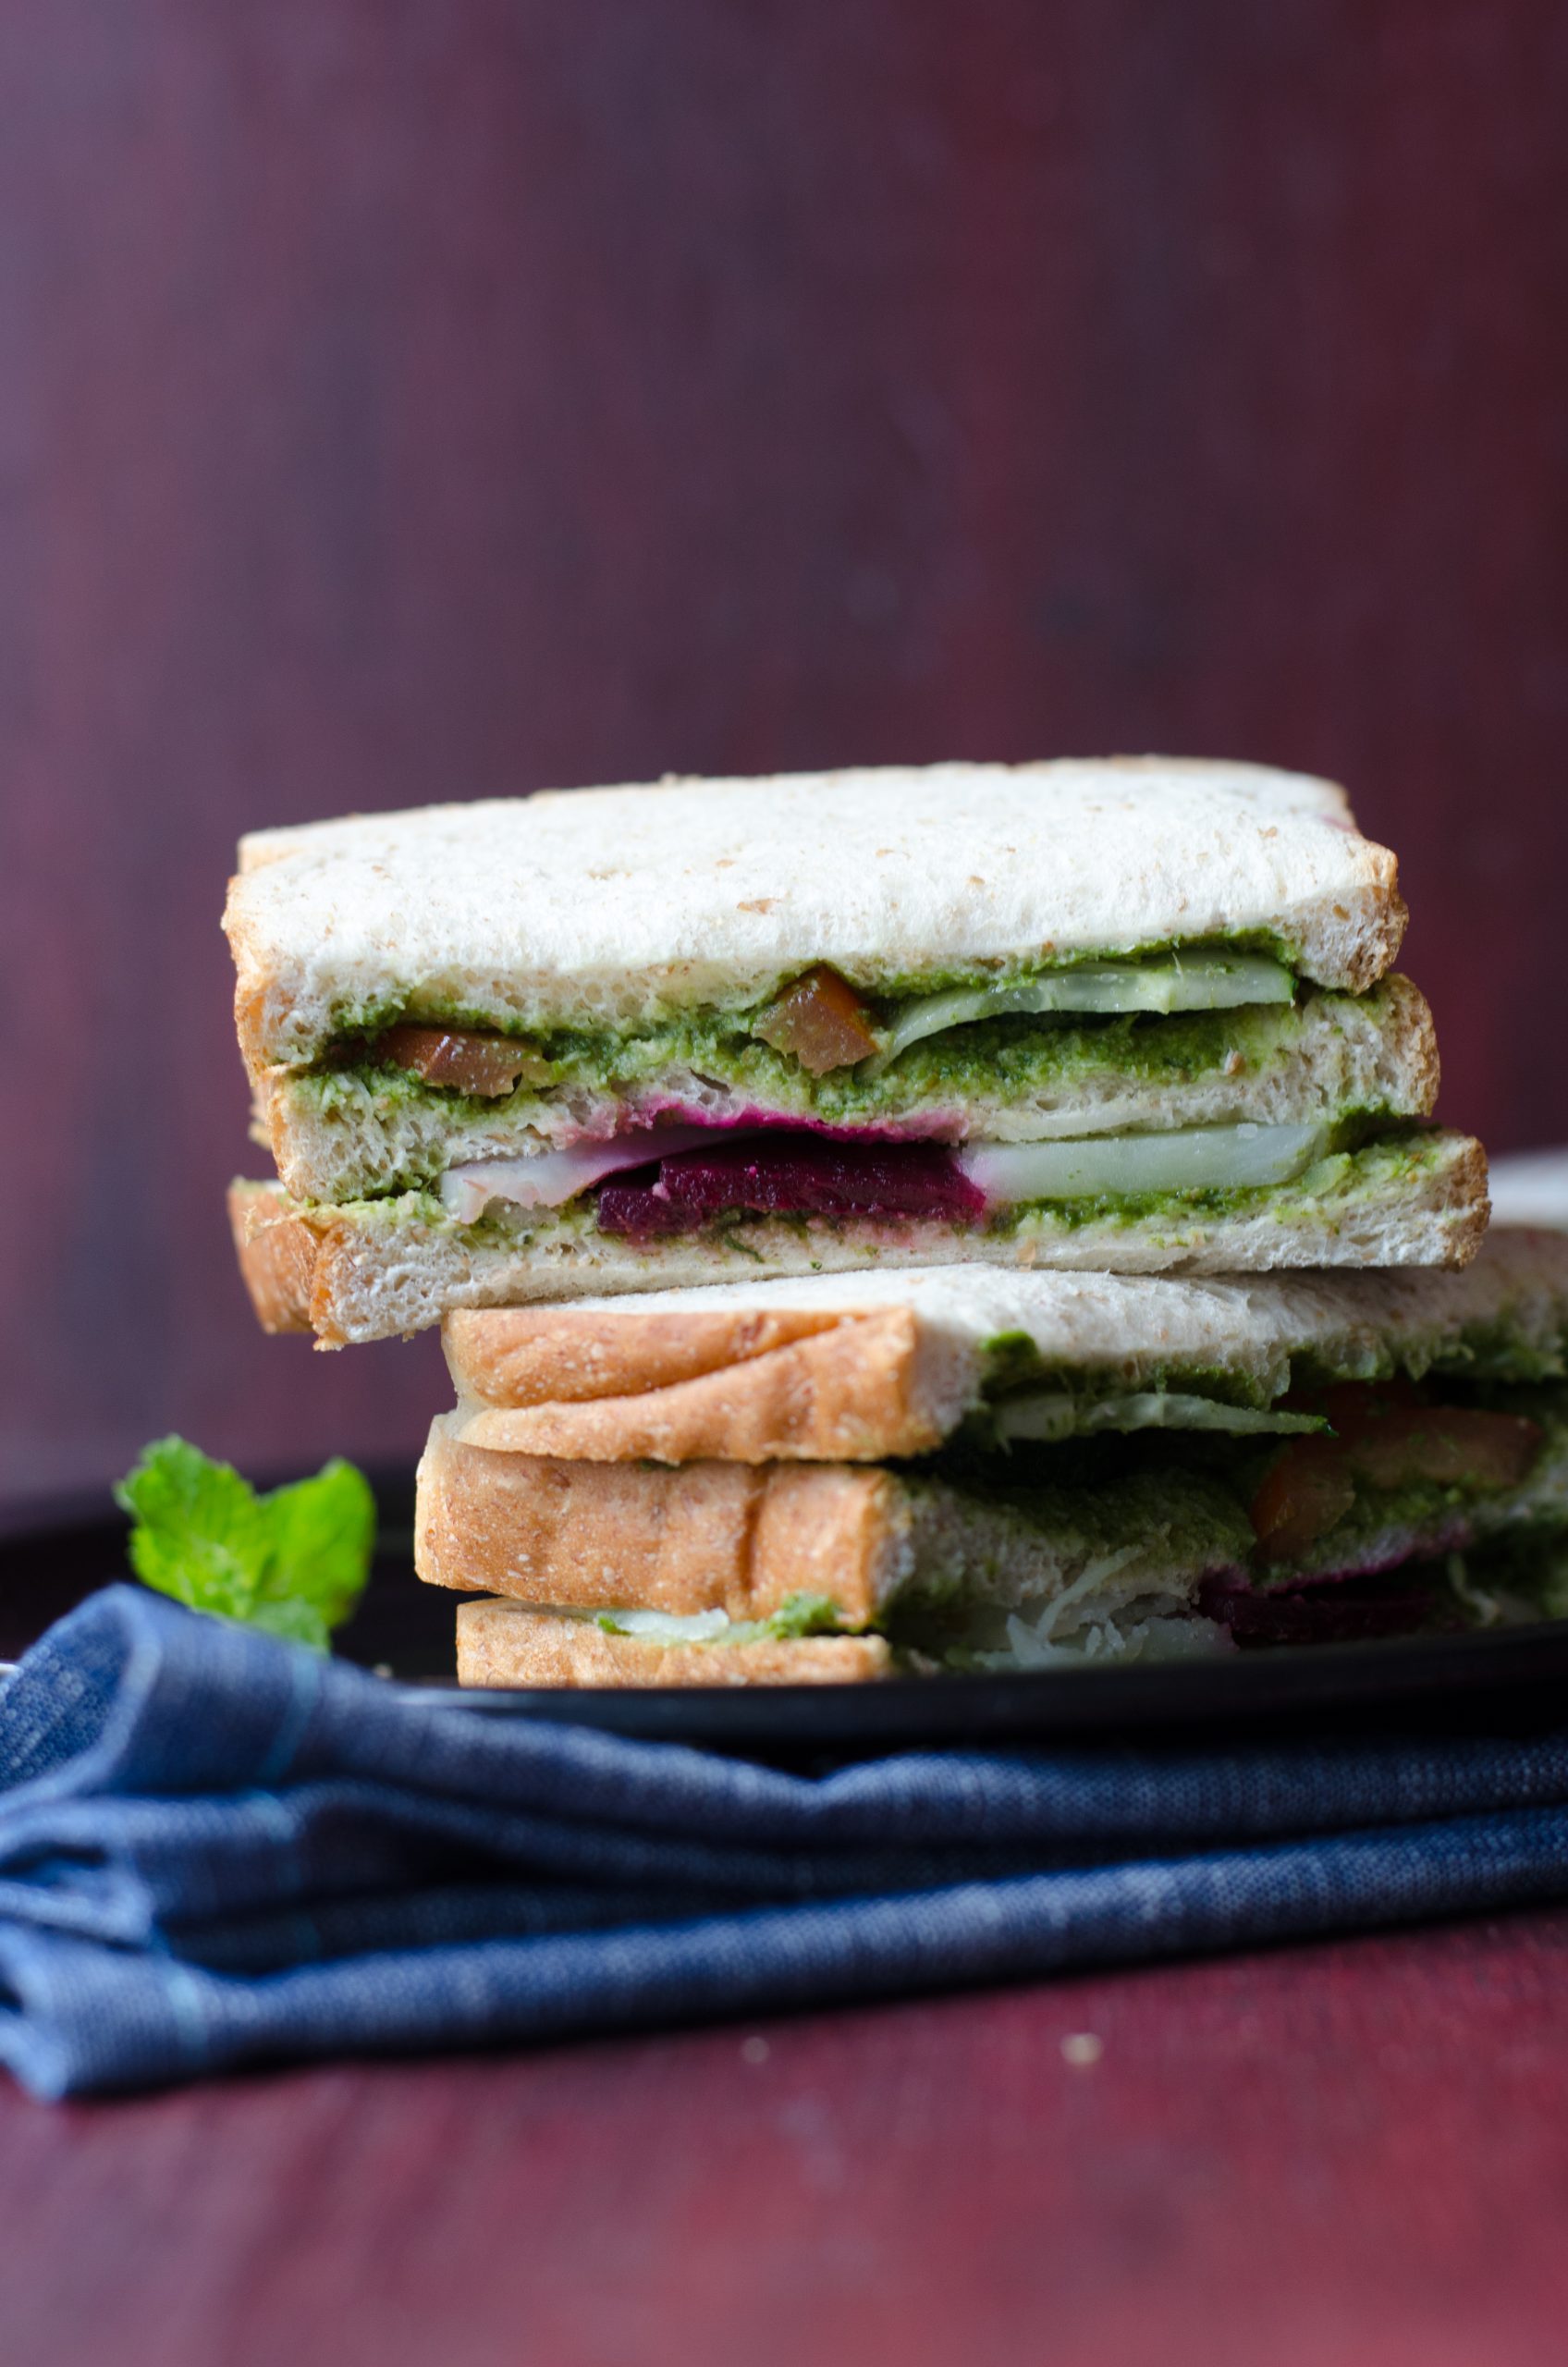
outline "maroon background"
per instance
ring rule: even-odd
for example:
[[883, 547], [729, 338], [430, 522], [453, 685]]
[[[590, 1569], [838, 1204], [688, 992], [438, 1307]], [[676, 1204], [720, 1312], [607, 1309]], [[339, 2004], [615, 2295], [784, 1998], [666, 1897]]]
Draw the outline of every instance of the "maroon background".
[[57, 0], [0, 10], [0, 965], [9, 1057], [1, 1063], [0, 1491], [99, 1480], [168, 1425], [260, 1465], [410, 1449], [443, 1389], [432, 1342], [325, 1357], [254, 1335], [231, 1271], [219, 1195], [247, 1153], [217, 910], [241, 827], [436, 797], [698, 768], [1155, 748], [1273, 758], [1345, 776], [1369, 827], [1400, 848], [1415, 914], [1409, 964], [1433, 992], [1449, 1062], [1448, 1112], [1510, 1146], [1568, 1134], [1568, 1086], [1557, 1051], [1568, 816], [1559, 790], [1568, 687], [1568, 15], [1540, 0]]

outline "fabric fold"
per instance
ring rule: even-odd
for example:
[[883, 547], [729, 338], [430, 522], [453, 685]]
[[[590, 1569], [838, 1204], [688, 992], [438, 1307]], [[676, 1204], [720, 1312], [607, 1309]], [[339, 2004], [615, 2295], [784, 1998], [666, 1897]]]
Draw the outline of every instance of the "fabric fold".
[[92, 1597], [43, 1637], [0, 1695], [0, 2058], [41, 2095], [170, 2081], [247, 2062], [552, 2036], [876, 1995], [1568, 1896], [1568, 1733], [1475, 1739], [1292, 1740], [1267, 1747], [909, 1752], [808, 1777], [719, 1756], [418, 1699], [369, 1674], [120, 1585]]

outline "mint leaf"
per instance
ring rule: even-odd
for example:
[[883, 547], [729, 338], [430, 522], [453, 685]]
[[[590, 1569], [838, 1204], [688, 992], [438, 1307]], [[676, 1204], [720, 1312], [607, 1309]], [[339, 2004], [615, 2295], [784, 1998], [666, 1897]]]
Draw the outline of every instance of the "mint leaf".
[[246, 1623], [323, 1653], [331, 1651], [330, 1630], [315, 1606], [297, 1599], [280, 1598], [274, 1600], [260, 1600], [252, 1609]]
[[186, 1441], [172, 1436], [151, 1445], [115, 1491], [116, 1500], [133, 1518], [128, 1555], [141, 1582], [201, 1612], [248, 1623], [323, 1651], [330, 1650], [330, 1630], [349, 1617], [364, 1588], [374, 1547], [375, 1513], [370, 1486], [353, 1466], [336, 1458], [312, 1478], [260, 1496], [232, 1466], [210, 1459]]
[[262, 1581], [270, 1551], [264, 1515], [252, 1489], [231, 1466], [213, 1461], [178, 1437], [168, 1437], [147, 1447], [134, 1468], [115, 1489], [116, 1500], [134, 1519], [129, 1548], [132, 1567], [142, 1582], [194, 1608], [238, 1619], [247, 1617]]
[[354, 1466], [339, 1458], [329, 1462], [316, 1477], [273, 1490], [261, 1503], [270, 1532], [271, 1554], [257, 1606], [288, 1603], [307, 1606], [326, 1631], [343, 1623], [354, 1610], [366, 1582], [374, 1539], [375, 1505], [368, 1482]]

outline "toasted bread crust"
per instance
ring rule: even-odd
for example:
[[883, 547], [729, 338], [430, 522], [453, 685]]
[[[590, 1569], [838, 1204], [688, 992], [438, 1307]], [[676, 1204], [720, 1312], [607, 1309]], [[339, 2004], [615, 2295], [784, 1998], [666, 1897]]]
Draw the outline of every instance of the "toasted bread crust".
[[435, 1421], [417, 1474], [415, 1569], [426, 1583], [568, 1608], [631, 1605], [681, 1614], [721, 1609], [733, 1619], [766, 1618], [799, 1592], [826, 1596], [851, 1626], [870, 1624], [907, 1574], [909, 1515], [897, 1479], [879, 1468], [801, 1465], [764, 1468], [711, 1460], [668, 1469], [637, 1463], [582, 1463], [493, 1452], [461, 1442], [448, 1416]]
[[841, 1684], [880, 1680], [893, 1673], [889, 1648], [880, 1636], [824, 1637], [709, 1645], [660, 1644], [606, 1633], [594, 1624], [527, 1608], [513, 1601], [484, 1600], [461, 1604], [457, 1613], [458, 1679], [463, 1686], [508, 1688], [564, 1687], [617, 1688], [797, 1684]]
[[318, 1255], [318, 1236], [296, 1212], [281, 1188], [238, 1182], [229, 1186], [227, 1205], [241, 1275], [262, 1330], [273, 1334], [303, 1332], [312, 1330], [313, 1281]]
[[455, 1311], [443, 1325], [443, 1346], [458, 1393], [496, 1407], [533, 1407], [617, 1398], [699, 1380], [831, 1329], [842, 1319], [838, 1314], [753, 1307], [694, 1314], [597, 1314], [553, 1306]]
[[1441, 1070], [1434, 1017], [1426, 997], [1406, 978], [1391, 975], [1384, 989], [1395, 1015], [1385, 1042], [1384, 1074], [1390, 1093], [1390, 1108], [1406, 1108], [1406, 1114], [1428, 1118], [1435, 1109], [1440, 1088]]
[[[667, 1463], [685, 1463], [711, 1456], [755, 1464], [776, 1460], [858, 1461], [924, 1454], [942, 1443], [961, 1410], [949, 1392], [929, 1385], [920, 1324], [908, 1308], [889, 1308], [686, 1380], [588, 1402], [462, 1407], [461, 1437], [472, 1445], [601, 1462], [647, 1456]], [[469, 1340], [486, 1318], [471, 1317]]]

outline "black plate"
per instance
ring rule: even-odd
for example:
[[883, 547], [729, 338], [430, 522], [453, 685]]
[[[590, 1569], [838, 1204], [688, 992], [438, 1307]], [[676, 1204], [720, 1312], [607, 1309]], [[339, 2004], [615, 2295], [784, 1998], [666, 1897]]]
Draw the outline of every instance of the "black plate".
[[[374, 1568], [361, 1609], [337, 1639], [344, 1656], [388, 1674], [416, 1692], [484, 1714], [527, 1716], [783, 1760], [858, 1754], [893, 1748], [1066, 1739], [1157, 1739], [1204, 1733], [1277, 1733], [1282, 1723], [1338, 1731], [1368, 1726], [1512, 1729], [1562, 1719], [1568, 1703], [1568, 1622], [1464, 1635], [1253, 1651], [1214, 1662], [835, 1686], [489, 1692], [458, 1691], [452, 1676], [454, 1600], [412, 1576], [410, 1490], [406, 1474], [375, 1482], [383, 1517]], [[98, 1499], [0, 1512], [0, 1660], [15, 1661], [45, 1627], [96, 1588], [126, 1574], [123, 1522]]]

